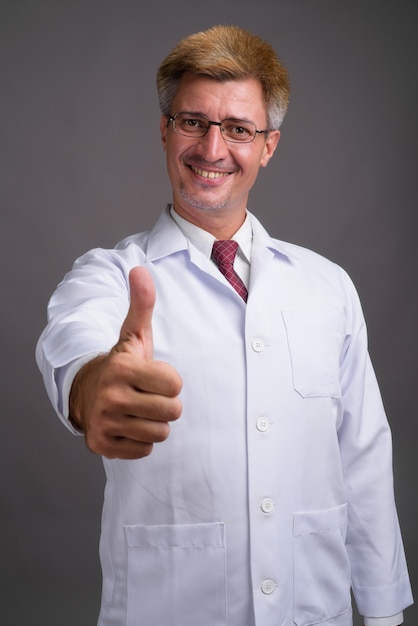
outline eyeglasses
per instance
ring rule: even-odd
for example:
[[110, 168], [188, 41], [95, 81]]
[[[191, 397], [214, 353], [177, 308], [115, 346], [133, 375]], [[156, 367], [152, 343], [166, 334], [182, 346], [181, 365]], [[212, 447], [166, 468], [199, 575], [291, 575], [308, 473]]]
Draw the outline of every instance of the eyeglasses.
[[218, 126], [224, 139], [229, 142], [238, 143], [248, 143], [253, 142], [257, 134], [269, 133], [269, 130], [258, 130], [253, 122], [246, 120], [231, 118], [227, 118], [220, 122], [211, 121], [203, 114], [197, 114], [185, 112], [180, 112], [173, 116], [168, 116], [168, 123], [172, 122], [174, 131], [179, 134], [191, 138], [200, 138], [205, 136], [211, 126]]

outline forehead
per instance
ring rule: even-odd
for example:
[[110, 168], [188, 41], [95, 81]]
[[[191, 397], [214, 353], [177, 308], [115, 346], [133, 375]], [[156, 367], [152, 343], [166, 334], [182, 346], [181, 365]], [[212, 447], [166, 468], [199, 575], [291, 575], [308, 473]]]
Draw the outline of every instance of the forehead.
[[201, 77], [190, 74], [185, 74], [180, 81], [179, 87], [173, 102], [173, 114], [182, 111], [206, 114], [211, 120], [214, 116], [220, 119], [227, 117], [236, 117], [263, 122], [266, 117], [266, 110], [261, 83], [255, 79], [251, 79], [239, 81], [219, 81], [205, 77]]

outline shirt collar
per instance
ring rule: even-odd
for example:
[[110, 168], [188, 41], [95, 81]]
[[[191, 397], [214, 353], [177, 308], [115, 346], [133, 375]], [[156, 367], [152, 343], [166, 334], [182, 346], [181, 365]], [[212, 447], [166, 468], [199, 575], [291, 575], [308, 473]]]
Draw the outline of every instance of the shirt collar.
[[[176, 212], [171, 205], [170, 210], [171, 216], [190, 243], [194, 246], [208, 258], [211, 258], [212, 249], [215, 238], [212, 234], [186, 220]], [[247, 212], [243, 223], [236, 233], [232, 237], [239, 245], [240, 251], [249, 263], [251, 258], [252, 238], [252, 232], [251, 221]]]

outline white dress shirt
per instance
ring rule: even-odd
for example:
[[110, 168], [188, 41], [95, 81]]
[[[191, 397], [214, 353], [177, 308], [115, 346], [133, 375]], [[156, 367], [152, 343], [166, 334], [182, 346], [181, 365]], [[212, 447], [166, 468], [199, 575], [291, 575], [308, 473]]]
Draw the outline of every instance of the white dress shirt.
[[[335, 626], [352, 626], [350, 591], [352, 587], [360, 613], [371, 616], [366, 624], [395, 626], [412, 597], [393, 496], [390, 432], [367, 351], [366, 328], [357, 295], [345, 271], [314, 253], [270, 238], [250, 213], [241, 230], [249, 233], [251, 265], [247, 305], [223, 277], [199, 242], [207, 238], [193, 229], [184, 236], [181, 219], [165, 211], [151, 231], [127, 238], [113, 250], [93, 250], [78, 260], [50, 300], [48, 325], [38, 342], [37, 357], [51, 400], [65, 424], [70, 382], [78, 363], [114, 346], [129, 306], [128, 277], [131, 268], [142, 264], [150, 270], [156, 286], [157, 299], [153, 319], [155, 358], [171, 362], [183, 378], [181, 418], [171, 426], [169, 439], [155, 446], [151, 456], [134, 461], [103, 460], [107, 478], [100, 549], [104, 581], [99, 626], [278, 626], [307, 626], [318, 622]], [[243, 253], [248, 254], [248, 235], [244, 235]]]
[[[248, 213], [243, 223], [239, 229], [231, 238], [239, 244], [234, 263], [234, 269], [245, 285], [248, 291], [250, 278], [250, 266], [252, 243], [252, 232], [250, 219]], [[211, 258], [212, 250], [215, 237], [210, 233], [196, 226], [182, 217], [171, 206], [170, 214], [188, 240], [209, 259]]]

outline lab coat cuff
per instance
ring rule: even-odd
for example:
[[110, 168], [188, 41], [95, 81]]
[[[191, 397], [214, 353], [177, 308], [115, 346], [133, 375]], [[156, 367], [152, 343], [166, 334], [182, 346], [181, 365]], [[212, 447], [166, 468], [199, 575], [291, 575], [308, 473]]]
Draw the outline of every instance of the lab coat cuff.
[[403, 623], [403, 614], [402, 612], [395, 615], [388, 617], [372, 618], [374, 617], [364, 617], [364, 626], [398, 626]]
[[58, 409], [65, 424], [71, 431], [74, 435], [82, 435], [82, 433], [73, 426], [69, 417], [69, 399], [72, 385], [75, 377], [79, 370], [88, 362], [100, 354], [99, 352], [94, 352], [83, 356], [75, 360], [70, 363], [55, 370], [55, 378], [58, 390], [59, 404]]

